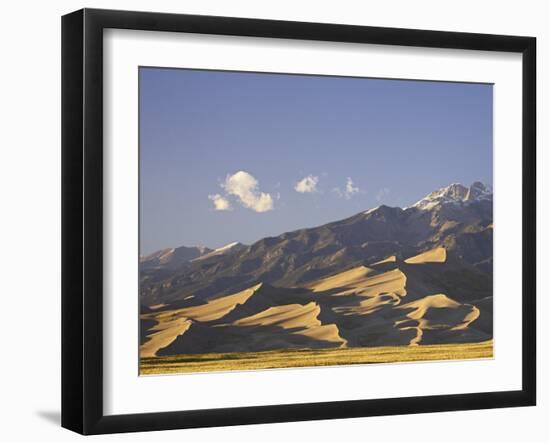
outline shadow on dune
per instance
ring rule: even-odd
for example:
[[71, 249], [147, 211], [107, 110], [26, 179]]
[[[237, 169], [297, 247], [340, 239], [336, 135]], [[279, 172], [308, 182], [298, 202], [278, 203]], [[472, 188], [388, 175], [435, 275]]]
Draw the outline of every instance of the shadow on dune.
[[339, 343], [311, 338], [301, 334], [304, 328], [296, 328], [286, 329], [276, 326], [218, 326], [212, 327], [199, 323], [194, 323], [186, 333], [178, 337], [168, 346], [158, 351], [157, 356], [164, 356], [182, 354], [223, 353], [238, 352], [258, 352], [281, 349], [301, 349], [306, 348], [315, 349], [340, 347]]

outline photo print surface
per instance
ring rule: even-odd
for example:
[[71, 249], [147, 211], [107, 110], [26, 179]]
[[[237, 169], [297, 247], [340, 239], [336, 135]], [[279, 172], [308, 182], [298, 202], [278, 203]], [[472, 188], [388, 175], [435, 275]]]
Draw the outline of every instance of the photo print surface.
[[140, 67], [139, 72], [139, 121], [140, 235], [139, 280], [140, 375], [420, 361], [493, 358], [493, 84]]

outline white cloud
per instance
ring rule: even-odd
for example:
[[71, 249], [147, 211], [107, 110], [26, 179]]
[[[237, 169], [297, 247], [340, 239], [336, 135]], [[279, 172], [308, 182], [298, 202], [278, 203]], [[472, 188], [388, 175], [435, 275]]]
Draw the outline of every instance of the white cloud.
[[376, 195], [376, 197], [377, 201], [381, 202], [383, 200], [390, 194], [390, 189], [386, 188], [381, 188]]
[[294, 188], [297, 192], [302, 193], [310, 193], [318, 191], [316, 187], [319, 180], [317, 176], [308, 175], [296, 183], [295, 188]]
[[258, 182], [254, 176], [244, 171], [239, 171], [232, 175], [227, 175], [225, 181], [222, 186], [228, 194], [236, 196], [241, 204], [245, 207], [257, 212], [266, 212], [272, 210], [274, 207], [273, 200], [270, 194], [262, 192], [259, 189]]
[[349, 177], [348, 177], [346, 182], [345, 193], [344, 191], [344, 196], [346, 199], [350, 199], [352, 195], [359, 192], [359, 188], [353, 186], [353, 182], [351, 178]]
[[351, 177], [347, 177], [346, 183], [345, 187], [343, 191], [338, 187], [333, 188], [332, 191], [334, 193], [340, 198], [344, 198], [348, 200], [355, 194], [361, 192], [359, 188], [359, 187], [353, 185], [353, 181]]
[[219, 194], [208, 195], [209, 200], [211, 200], [215, 206], [215, 210], [220, 211], [227, 211], [232, 210], [230, 202], [224, 197]]

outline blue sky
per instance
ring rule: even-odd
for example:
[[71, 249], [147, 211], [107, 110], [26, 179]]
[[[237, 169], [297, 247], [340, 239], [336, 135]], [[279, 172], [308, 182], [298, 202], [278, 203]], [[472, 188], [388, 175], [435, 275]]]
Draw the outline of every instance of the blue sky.
[[492, 184], [492, 122], [493, 94], [492, 85], [418, 81], [149, 68], [140, 68], [140, 235], [141, 253], [146, 254], [165, 247], [203, 245], [214, 248], [236, 241], [249, 244], [263, 237], [337, 220], [382, 204], [405, 207], [412, 204], [431, 191], [454, 182], [469, 184], [477, 180]]

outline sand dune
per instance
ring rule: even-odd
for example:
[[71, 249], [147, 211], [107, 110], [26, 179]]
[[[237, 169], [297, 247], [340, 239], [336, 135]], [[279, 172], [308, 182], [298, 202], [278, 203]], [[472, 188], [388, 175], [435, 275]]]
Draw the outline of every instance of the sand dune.
[[306, 286], [316, 292], [320, 292], [345, 287], [354, 287], [367, 278], [369, 274], [376, 272], [374, 270], [364, 266], [360, 266], [316, 281]]
[[397, 256], [393, 255], [381, 260], [371, 264], [371, 266], [374, 266], [389, 263], [395, 263], [396, 261], [396, 257]]
[[182, 333], [168, 337], [171, 331], [167, 330], [162, 342], [158, 341], [154, 346], [148, 342], [149, 347], [142, 346], [142, 356], [159, 356], [179, 354], [200, 354], [204, 352], [255, 352], [273, 349], [333, 348], [346, 346], [347, 341], [340, 336], [338, 328], [335, 324], [324, 324], [317, 318], [320, 312], [320, 306], [313, 301], [304, 305], [295, 304], [275, 306], [253, 315], [228, 323], [223, 323], [227, 318], [222, 319], [215, 325], [187, 320], [192, 324]]
[[453, 327], [452, 330], [465, 330], [472, 323], [479, 318], [480, 314], [480, 309], [475, 306], [471, 305], [467, 305], [467, 306], [471, 306], [471, 311], [463, 318], [463, 322]]
[[299, 331], [295, 332], [295, 334], [303, 335], [318, 341], [323, 341], [330, 342], [339, 343], [342, 345], [339, 347], [345, 347], [348, 341], [341, 337], [338, 327], [334, 324], [328, 324], [324, 325], [312, 327]]
[[[251, 297], [258, 292], [262, 292], [263, 301], [292, 298], [295, 290], [268, 288], [264, 292], [262, 283], [235, 294], [219, 298], [197, 306], [147, 313], [141, 316], [142, 321], [154, 320], [156, 324], [147, 331], [147, 341], [140, 347], [140, 356], [145, 357], [168, 355], [172, 352], [194, 352], [202, 347], [207, 346], [221, 350], [234, 348], [243, 349], [294, 347], [345, 346], [346, 340], [341, 337], [336, 324], [322, 324], [318, 318], [321, 307], [314, 301], [304, 304], [288, 304], [270, 307], [252, 315], [246, 315], [249, 309], [256, 310], [264, 303], [252, 303], [251, 307], [244, 309]], [[214, 321], [219, 321], [217, 325], [207, 326]], [[254, 334], [249, 331], [250, 327], [256, 328]], [[238, 314], [234, 309], [238, 307], [241, 309]], [[238, 317], [232, 319], [234, 312]]]
[[397, 305], [401, 302], [401, 298], [395, 294], [391, 293], [366, 298], [355, 305], [350, 305], [333, 308], [333, 312], [345, 315], [368, 315], [373, 313], [380, 309], [384, 306], [389, 305], [393, 306]]
[[444, 294], [435, 294], [423, 298], [403, 305], [398, 308], [403, 309], [414, 309], [408, 316], [409, 318], [418, 319], [423, 317], [429, 309], [438, 308], [457, 308], [461, 306], [459, 303], [451, 299]]
[[140, 357], [155, 357], [158, 350], [167, 346], [175, 340], [179, 336], [185, 333], [190, 327], [192, 322], [186, 318], [174, 317], [172, 320], [168, 319], [159, 323], [148, 331], [153, 332], [147, 336], [149, 340], [140, 347]]
[[444, 263], [446, 260], [446, 249], [443, 247], [438, 247], [415, 256], [409, 258], [405, 260], [405, 263], [410, 264], [440, 263]]
[[[401, 269], [395, 256], [390, 256], [369, 266], [359, 266], [312, 282], [301, 288], [281, 288], [261, 283], [240, 292], [214, 299], [199, 305], [174, 308], [164, 306], [155, 311], [144, 313], [141, 318], [147, 335], [142, 335], [147, 341], [140, 347], [140, 356], [145, 357], [212, 352], [258, 352], [277, 349], [325, 349], [338, 347], [427, 345], [438, 343], [480, 342], [491, 338], [489, 320], [478, 321], [482, 312], [471, 300], [478, 300], [486, 309], [492, 307], [490, 299], [475, 299], [464, 297], [460, 291], [455, 294], [458, 298], [448, 298], [434, 274], [448, 266], [445, 247], [430, 250], [408, 259]], [[406, 294], [412, 301], [403, 304]], [[467, 291], [475, 295], [475, 285]], [[406, 272], [411, 280], [408, 286]], [[447, 263], [443, 266], [432, 263]]]
[[270, 308], [255, 315], [235, 321], [233, 324], [239, 326], [275, 326], [285, 330], [292, 329], [299, 329], [293, 334], [303, 335], [311, 338], [317, 340], [340, 343], [345, 346], [346, 341], [340, 337], [338, 327], [333, 324], [323, 325], [319, 319], [317, 318], [321, 310], [319, 305], [313, 301], [305, 305], [296, 304], [279, 306]]
[[238, 305], [244, 304], [262, 285], [261, 283], [235, 294], [223, 297], [210, 301], [205, 304], [181, 309], [172, 312], [190, 319], [202, 322], [206, 322], [216, 320], [221, 318], [233, 310]]
[[472, 305], [459, 303], [443, 294], [435, 294], [423, 298], [397, 307], [397, 309], [406, 309], [411, 311], [405, 315], [408, 319], [397, 321], [396, 326], [403, 330], [407, 330], [416, 329], [417, 335], [411, 340], [410, 345], [417, 345], [422, 341], [425, 331], [459, 331], [464, 330], [479, 317], [480, 312], [478, 308]]
[[324, 279], [319, 280], [308, 285], [309, 288], [316, 292], [334, 291], [333, 295], [343, 296], [348, 295], [357, 295], [373, 297], [383, 294], [387, 294], [392, 293], [401, 296], [405, 296], [406, 276], [397, 268], [386, 272], [378, 273], [372, 269], [364, 266], [360, 266]]
[[298, 327], [305, 327], [320, 326], [321, 322], [317, 318], [320, 312], [320, 306], [313, 301], [305, 305], [296, 304], [279, 306], [270, 308], [255, 315], [238, 320], [233, 323], [235, 325], [245, 326], [272, 325], [278, 326], [284, 329], [288, 329]]
[[[202, 305], [187, 308], [148, 313], [141, 316], [141, 320], [153, 320], [158, 323], [147, 331], [152, 333], [147, 335], [148, 340], [140, 348], [140, 355], [143, 357], [155, 356], [159, 350], [166, 347], [189, 329], [193, 321], [206, 322], [216, 320], [231, 312], [236, 306], [245, 303], [262, 285], [258, 285], [235, 294], [210, 301]], [[164, 306], [158, 306], [157, 309], [159, 309]]]

